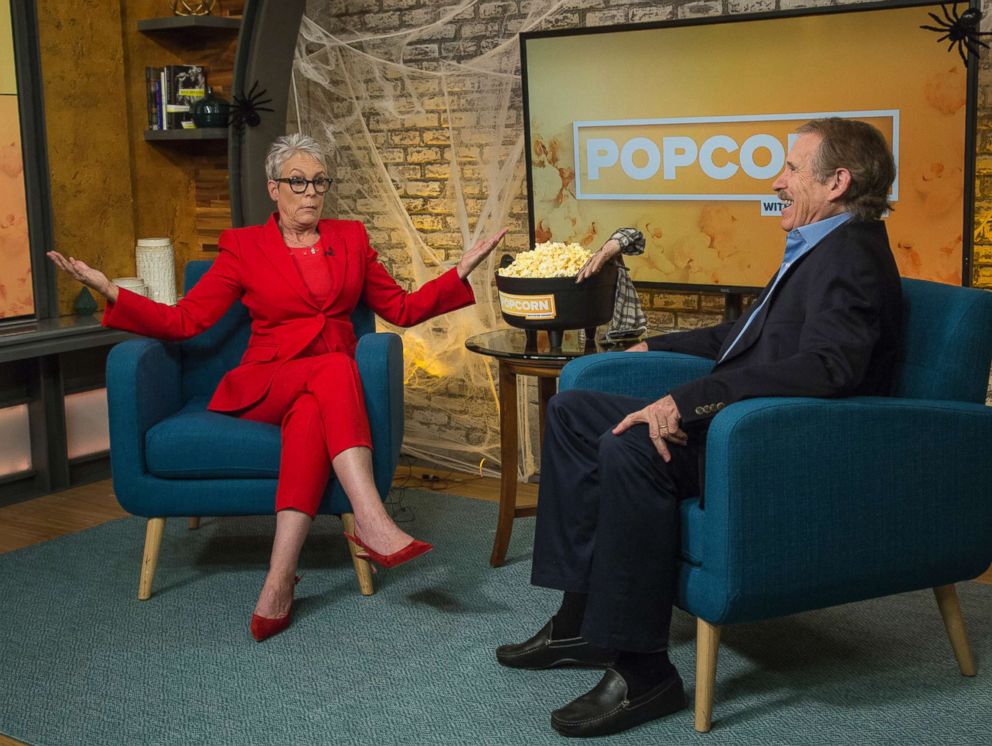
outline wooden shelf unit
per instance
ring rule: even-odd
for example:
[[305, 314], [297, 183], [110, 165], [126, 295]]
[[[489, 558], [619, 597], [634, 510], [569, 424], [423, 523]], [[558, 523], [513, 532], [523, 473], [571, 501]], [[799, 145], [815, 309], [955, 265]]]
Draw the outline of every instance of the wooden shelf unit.
[[228, 127], [214, 128], [173, 129], [167, 130], [144, 130], [144, 139], [149, 142], [164, 141], [214, 140], [227, 140], [229, 133]]
[[[142, 204], [161, 203], [161, 193], [167, 191], [173, 196], [170, 211], [156, 215], [155, 211], [138, 211], [144, 216], [137, 230], [146, 235], [171, 235], [176, 249], [176, 268], [184, 267], [189, 260], [215, 258], [217, 249], [217, 238], [223, 229], [231, 227], [230, 194], [228, 182], [227, 143], [231, 135], [228, 127], [152, 130], [143, 121], [133, 138], [146, 146], [138, 150], [142, 164], [138, 178], [142, 188]], [[170, 5], [159, 0], [137, 0], [129, 4], [126, 22], [132, 40], [131, 59], [135, 101], [139, 101], [138, 73], [146, 66], [161, 67], [170, 64], [193, 64], [203, 66], [207, 72], [207, 82], [219, 98], [230, 101], [232, 92], [234, 60], [243, 20], [244, 1], [238, 0], [220, 0], [216, 15], [194, 16], [159, 16]], [[162, 216], [173, 214], [172, 220]]]
[[194, 31], [207, 29], [214, 30], [223, 30], [238, 31], [241, 24], [241, 17], [204, 16], [174, 16], [143, 19], [138, 21], [137, 26], [138, 30], [144, 33], [166, 31], [175, 31], [179, 30]]

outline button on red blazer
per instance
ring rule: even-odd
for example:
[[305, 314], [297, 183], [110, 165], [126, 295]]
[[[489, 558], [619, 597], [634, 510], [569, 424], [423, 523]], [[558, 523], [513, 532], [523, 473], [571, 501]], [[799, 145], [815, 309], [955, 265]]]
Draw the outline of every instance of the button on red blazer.
[[360, 300], [389, 323], [406, 327], [474, 303], [474, 295], [468, 282], [460, 279], [454, 268], [412, 292], [407, 292], [390, 277], [371, 247], [361, 221], [319, 220], [320, 251], [332, 251], [339, 260], [332, 275], [332, 291], [326, 304], [320, 307], [310, 294], [286, 246], [274, 215], [263, 225], [223, 231], [219, 240], [220, 253], [206, 274], [175, 307], [160, 304], [126, 290], [120, 290], [117, 303], [108, 303], [102, 320], [103, 325], [163, 340], [182, 340], [198, 334], [216, 322], [239, 297], [251, 314], [251, 336], [241, 363], [223, 377], [208, 406], [211, 411], [233, 412], [250, 406], [264, 397], [281, 364], [299, 354], [321, 335], [329, 352], [341, 352], [353, 357], [357, 342], [349, 316]]

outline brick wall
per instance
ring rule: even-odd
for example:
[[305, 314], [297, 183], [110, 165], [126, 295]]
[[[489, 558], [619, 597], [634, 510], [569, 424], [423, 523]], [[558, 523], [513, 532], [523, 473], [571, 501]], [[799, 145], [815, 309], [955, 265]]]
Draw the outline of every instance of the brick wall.
[[[426, 250], [426, 266], [458, 259], [463, 241], [450, 190], [450, 147], [459, 147], [459, 163], [476, 163], [461, 170], [467, 215], [476, 216], [485, 208], [485, 172], [500, 156], [499, 148], [487, 151], [486, 138], [450, 143], [448, 111], [455, 125], [489, 127], [484, 108], [473, 105], [473, 79], [450, 81], [446, 91], [436, 79], [405, 79], [399, 70], [386, 70], [367, 89], [399, 90], [405, 86], [416, 86], [424, 107], [414, 115], [369, 117], [366, 123], [373, 144], [399, 191], [403, 210], [430, 250]], [[395, 39], [432, 22], [399, 50], [403, 66], [428, 71], [438, 69], [440, 60], [471, 61], [484, 53], [517, 55], [516, 47], [504, 51], [499, 45], [519, 29], [522, 22], [555, 5], [547, 0], [506, 0], [474, 3], [459, 14], [439, 21], [436, 3], [420, 0], [337, 0], [311, 3], [307, 15], [318, 20], [328, 32], [340, 38], [380, 37], [361, 44], [362, 51], [388, 58], [397, 54]], [[407, 439], [425, 442], [451, 437], [478, 448], [491, 461], [498, 460], [497, 425], [492, 383], [470, 375], [466, 381], [450, 374], [442, 385], [427, 380], [428, 373], [414, 367], [407, 383], [416, 393], [407, 400]], [[854, 3], [793, 0], [569, 0], [548, 15], [539, 28], [569, 28], [748, 13]], [[371, 238], [394, 277], [411, 286], [421, 282], [425, 274], [410, 264], [409, 234], [397, 228], [397, 217], [384, 208], [381, 197], [341, 179], [343, 187], [330, 206], [333, 212], [363, 217]], [[992, 288], [992, 117], [989, 55], [984, 56], [981, 73], [976, 220], [976, 279]], [[651, 330], [692, 329], [720, 321], [723, 313], [723, 297], [709, 294], [642, 291], [641, 296]], [[510, 201], [505, 223], [512, 228], [505, 245], [513, 251], [528, 248], [526, 196], [520, 172], [521, 192]], [[524, 387], [529, 403], [520, 410], [530, 422], [530, 440], [524, 447], [522, 471], [526, 476], [536, 468], [535, 391]], [[510, 140], [523, 129], [520, 94], [518, 84], [509, 91], [513, 98], [505, 122]], [[332, 113], [345, 117], [350, 111], [344, 101]]]

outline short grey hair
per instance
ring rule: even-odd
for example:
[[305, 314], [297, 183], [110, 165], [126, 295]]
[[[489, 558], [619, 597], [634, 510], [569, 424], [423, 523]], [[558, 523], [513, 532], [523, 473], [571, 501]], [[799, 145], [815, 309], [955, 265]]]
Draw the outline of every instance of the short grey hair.
[[286, 161], [299, 152], [315, 159], [326, 173], [327, 167], [325, 154], [322, 148], [315, 139], [302, 133], [294, 133], [278, 137], [271, 145], [265, 160], [265, 171], [267, 179], [272, 180], [279, 178]]
[[856, 218], [862, 220], [878, 220], [885, 211], [894, 209], [888, 201], [889, 190], [896, 177], [896, 167], [892, 153], [882, 133], [876, 127], [861, 121], [834, 117], [813, 120], [796, 129], [797, 134], [816, 134], [822, 139], [813, 160], [813, 170], [817, 180], [823, 183], [839, 168], [846, 168], [851, 176], [851, 183], [839, 203]]

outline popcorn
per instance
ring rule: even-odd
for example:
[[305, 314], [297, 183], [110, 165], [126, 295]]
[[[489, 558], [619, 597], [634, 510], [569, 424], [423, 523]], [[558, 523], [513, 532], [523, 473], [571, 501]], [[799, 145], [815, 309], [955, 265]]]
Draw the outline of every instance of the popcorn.
[[591, 256], [590, 252], [577, 243], [546, 242], [537, 244], [533, 250], [518, 254], [514, 261], [508, 266], [497, 270], [498, 274], [505, 277], [532, 278], [575, 277]]

